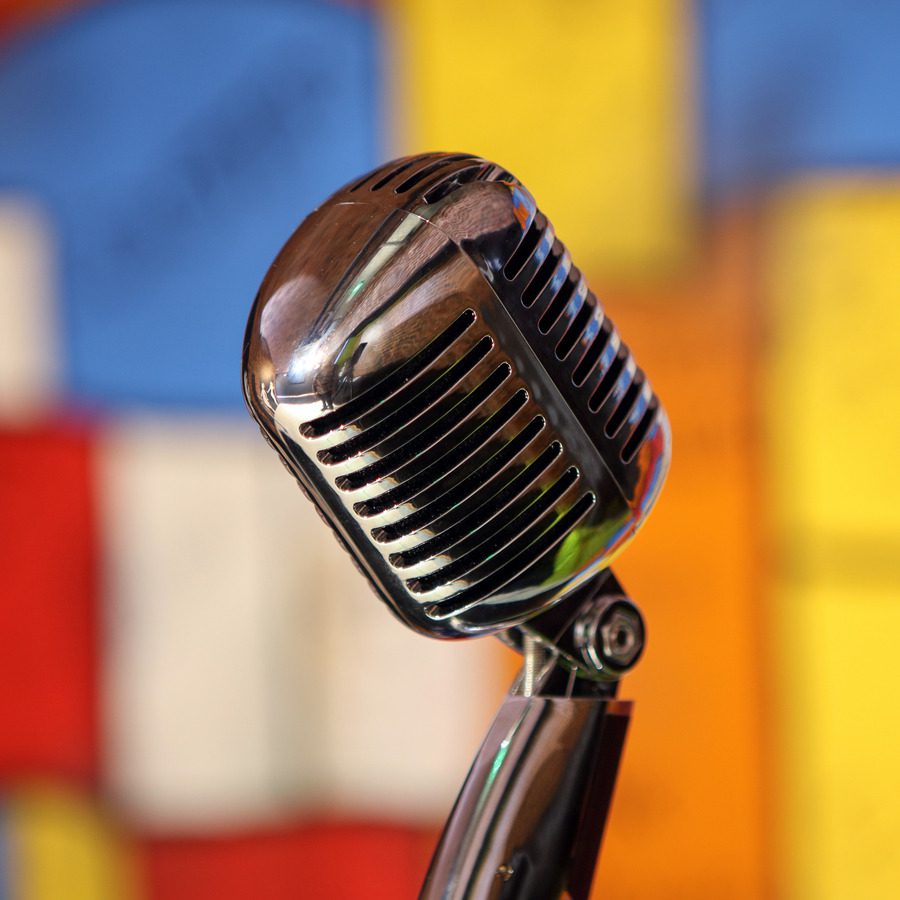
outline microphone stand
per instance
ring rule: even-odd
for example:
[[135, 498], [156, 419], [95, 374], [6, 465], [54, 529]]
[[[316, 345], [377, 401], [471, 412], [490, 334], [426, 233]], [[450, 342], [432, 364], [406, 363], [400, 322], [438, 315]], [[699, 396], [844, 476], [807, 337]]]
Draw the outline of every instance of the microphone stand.
[[[503, 636], [512, 644], [520, 641], [525, 663], [488, 731], [460, 792], [435, 851], [418, 900], [584, 900], [588, 898], [633, 704], [615, 697], [617, 682], [610, 679], [610, 665], [636, 662], [643, 643], [643, 623], [635, 607], [621, 593], [611, 597], [608, 590], [620, 587], [610, 573], [604, 573], [603, 590], [586, 601], [553, 640], [546, 636], [562, 623], [557, 607], [518, 629], [518, 634]], [[595, 653], [608, 680], [584, 677], [584, 663], [578, 664], [568, 651], [580, 650], [583, 659]], [[622, 634], [631, 622], [633, 643], [626, 649]], [[627, 620], [622, 610], [638, 616]]]

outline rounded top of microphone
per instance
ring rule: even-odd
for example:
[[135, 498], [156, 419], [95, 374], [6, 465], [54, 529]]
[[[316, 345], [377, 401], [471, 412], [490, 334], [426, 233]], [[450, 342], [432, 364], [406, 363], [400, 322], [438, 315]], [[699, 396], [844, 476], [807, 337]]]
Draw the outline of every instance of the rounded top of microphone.
[[244, 391], [262, 431], [381, 595], [406, 623], [433, 636], [458, 637], [488, 633], [516, 625], [562, 599], [609, 562], [639, 527], [659, 492], [668, 465], [670, 440], [667, 418], [647, 380], [530, 194], [508, 171], [484, 159], [461, 154], [431, 154], [396, 160], [343, 187], [304, 221], [282, 249], [263, 282], [248, 323], [244, 352]]

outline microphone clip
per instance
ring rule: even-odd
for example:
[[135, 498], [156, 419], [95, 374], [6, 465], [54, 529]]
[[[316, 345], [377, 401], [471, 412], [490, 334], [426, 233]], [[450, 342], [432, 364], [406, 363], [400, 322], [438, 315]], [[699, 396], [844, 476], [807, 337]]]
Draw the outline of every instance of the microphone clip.
[[607, 569], [575, 590], [570, 597], [522, 624], [501, 633], [498, 637], [524, 656], [523, 668], [511, 691], [528, 696], [540, 692], [546, 696], [614, 696], [618, 680], [635, 666], [643, 653], [646, 631], [641, 611], [626, 594], [611, 570]]

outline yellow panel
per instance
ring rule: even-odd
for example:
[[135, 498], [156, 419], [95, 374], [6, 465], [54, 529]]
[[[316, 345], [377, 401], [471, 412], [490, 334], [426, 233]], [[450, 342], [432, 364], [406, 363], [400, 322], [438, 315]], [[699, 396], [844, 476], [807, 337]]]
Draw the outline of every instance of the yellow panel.
[[896, 585], [854, 587], [829, 580], [786, 585], [776, 594], [781, 612], [781, 647], [787, 663], [781, 681], [784, 722], [781, 770], [786, 817], [783, 829], [786, 883], [783, 896], [800, 900], [879, 900], [900, 896], [900, 717], [895, 687], [900, 683], [900, 658], [896, 652], [900, 632], [900, 607]]
[[129, 847], [104, 818], [85, 798], [65, 790], [47, 787], [36, 787], [18, 791], [9, 800], [8, 815], [13, 896], [17, 900], [132, 900], [137, 896], [135, 871]]
[[818, 900], [900, 897], [900, 805], [900, 708], [895, 695], [900, 675], [900, 499], [900, 418], [897, 413], [900, 366], [900, 182], [895, 179], [818, 177], [789, 188], [774, 203], [769, 234], [768, 298], [770, 363], [766, 396], [771, 496], [781, 569], [773, 607], [778, 634], [781, 802], [783, 815], [782, 856], [787, 898]]
[[[896, 465], [900, 455], [900, 416], [897, 411], [900, 378], [900, 181], [873, 178], [856, 181], [820, 179], [789, 190], [776, 205], [771, 244], [773, 255], [771, 273], [772, 360], [768, 396], [779, 518], [786, 531], [808, 537], [811, 531], [828, 538], [829, 552], [836, 560], [864, 551], [877, 568], [889, 563], [868, 538], [874, 534], [900, 539], [900, 479]], [[900, 575], [900, 554], [894, 554], [893, 572]]]
[[392, 0], [390, 7], [394, 52], [393, 92], [401, 151], [462, 150], [494, 158], [524, 181], [571, 250], [578, 265], [595, 271], [644, 275], [680, 260], [689, 243], [689, 154], [686, 140], [692, 129], [689, 84], [689, 5], [671, 0], [596, 0], [489, 2], [482, 0]]

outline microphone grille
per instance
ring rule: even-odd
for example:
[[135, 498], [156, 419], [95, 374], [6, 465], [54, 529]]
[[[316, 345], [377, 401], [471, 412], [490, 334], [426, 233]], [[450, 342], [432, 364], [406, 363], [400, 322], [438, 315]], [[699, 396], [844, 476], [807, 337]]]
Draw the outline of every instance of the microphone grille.
[[[428, 154], [387, 163], [339, 191], [300, 227], [270, 271], [251, 316], [245, 348], [245, 394], [265, 434], [393, 610], [415, 628], [447, 638], [484, 633], [515, 625], [561, 598], [609, 560], [637, 528], [658, 493], [668, 460], [668, 424], [650, 385], [531, 196], [507, 170], [478, 157], [461, 154]], [[342, 241], [333, 258], [321, 254], [335, 234]], [[290, 348], [284, 362], [273, 359], [279, 346]]]
[[339, 408], [302, 424], [300, 434], [319, 464], [327, 470], [352, 513], [386, 554], [387, 561], [414, 599], [423, 601], [425, 614], [435, 621], [451, 618], [484, 601], [560, 544], [596, 502], [595, 493], [585, 489], [578, 467], [569, 458], [510, 361], [483, 326], [479, 328], [476, 310], [466, 308], [452, 323], [385, 378]]

